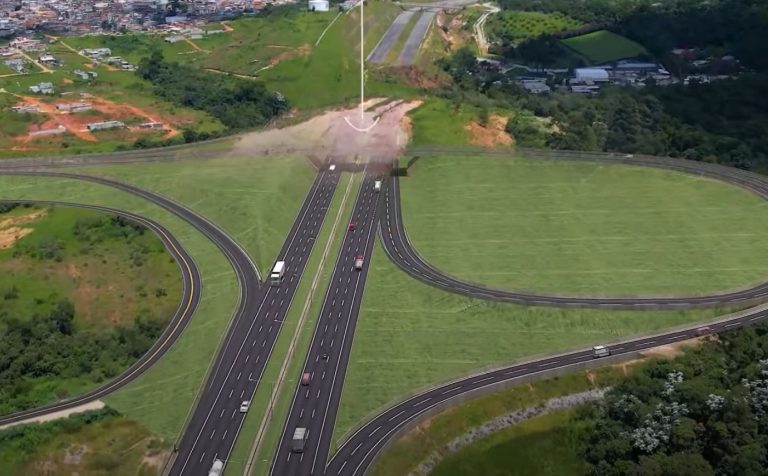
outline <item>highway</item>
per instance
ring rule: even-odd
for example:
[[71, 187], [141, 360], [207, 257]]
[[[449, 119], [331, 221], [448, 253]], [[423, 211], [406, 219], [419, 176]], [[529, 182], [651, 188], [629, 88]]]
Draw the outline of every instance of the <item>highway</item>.
[[[383, 178], [372, 173], [365, 173], [354, 207], [351, 220], [357, 227], [345, 235], [334, 269], [302, 371], [311, 374], [311, 380], [308, 385], [301, 385], [299, 374], [289, 416], [284, 425], [281, 439], [269, 474], [276, 476], [322, 474], [327, 461], [342, 389], [351, 351], [353, 338], [371, 256], [375, 242], [378, 223], [378, 209], [380, 193], [374, 190], [374, 182]], [[302, 453], [292, 453], [291, 448], [293, 434], [296, 427], [304, 427], [309, 430], [305, 448]], [[364, 262], [360, 270], [355, 269], [355, 258], [358, 254], [364, 256]]]
[[420, 47], [436, 14], [434, 11], [424, 11], [409, 35], [397, 60], [397, 65], [401, 66], [413, 64]]
[[366, 59], [366, 61], [373, 63], [384, 63], [389, 53], [397, 39], [415, 12], [413, 11], [404, 11], [398, 15], [372, 51]]
[[256, 295], [246, 313], [234, 322], [230, 335], [221, 352], [179, 446], [178, 455], [170, 471], [171, 475], [205, 475], [216, 458], [226, 462], [243, 424], [245, 414], [239, 411], [242, 401], [251, 400], [259, 383], [291, 303], [334, 194], [339, 178], [339, 172], [324, 170], [318, 174], [304, 202], [276, 261], [286, 261], [286, 270], [283, 282], [277, 286], [266, 285]]
[[[157, 235], [169, 253], [179, 266], [182, 280], [182, 294], [179, 306], [161, 335], [149, 350], [131, 366], [112, 380], [97, 388], [79, 396], [36, 408], [0, 417], [0, 426], [79, 406], [97, 400], [122, 387], [138, 376], [157, 361], [165, 353], [181, 334], [197, 308], [201, 295], [201, 280], [199, 271], [195, 263], [173, 235], [165, 227], [151, 220], [129, 212], [107, 207], [56, 201], [24, 201], [23, 203], [84, 208], [121, 216], [134, 222], [141, 224]], [[10, 203], [16, 200], [1, 199]]]
[[[523, 383], [522, 379], [559, 370], [566, 371], [575, 371], [587, 364], [601, 362], [593, 357], [591, 348], [518, 364], [477, 374], [448, 383], [418, 394], [385, 410], [358, 430], [343, 443], [326, 468], [325, 474], [336, 476], [356, 476], [365, 474], [378, 454], [402, 431], [442, 410], [460, 402], [468, 395], [480, 394], [484, 390], [500, 389], [501, 384]], [[694, 338], [700, 335], [695, 328], [690, 328], [609, 345], [613, 356], [633, 356], [646, 349]], [[768, 317], [768, 306], [761, 306], [759, 311], [750, 310], [742, 312], [731, 318], [707, 325], [710, 333], [718, 333], [754, 323]]]
[[[681, 309], [685, 308], [715, 306], [726, 304], [747, 304], [759, 302], [768, 298], [768, 282], [747, 289], [706, 296], [617, 298], [566, 296], [554, 296], [498, 289], [466, 281], [443, 272], [428, 263], [414, 248], [408, 237], [403, 221], [398, 176], [394, 174], [386, 183], [385, 213], [382, 218], [381, 239], [387, 254], [394, 263], [413, 277], [425, 283], [447, 291], [478, 299], [491, 300], [527, 305], [624, 309]], [[768, 199], [768, 183], [763, 179], [752, 174], [746, 178], [723, 167], [709, 171], [708, 176], [740, 186]], [[711, 165], [696, 162], [674, 159], [679, 162], [691, 162], [687, 164], [679, 165], [674, 169], [690, 173], [705, 175], [705, 170], [692, 166]], [[646, 161], [635, 160], [631, 164], [649, 166], [662, 166], [658, 163], [650, 164]]]

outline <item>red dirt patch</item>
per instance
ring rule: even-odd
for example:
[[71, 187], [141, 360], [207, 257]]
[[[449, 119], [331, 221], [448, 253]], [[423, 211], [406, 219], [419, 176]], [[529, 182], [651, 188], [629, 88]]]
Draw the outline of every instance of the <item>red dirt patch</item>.
[[500, 146], [510, 146], [514, 144], [514, 140], [505, 130], [507, 119], [508, 118], [496, 115], [490, 115], [487, 126], [484, 126], [475, 121], [470, 122], [463, 128], [471, 134], [470, 143], [476, 145], [489, 148]]

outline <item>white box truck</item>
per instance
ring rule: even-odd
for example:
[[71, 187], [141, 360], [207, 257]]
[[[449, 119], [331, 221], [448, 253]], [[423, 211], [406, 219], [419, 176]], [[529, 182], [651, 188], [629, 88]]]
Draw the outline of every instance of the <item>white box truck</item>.
[[603, 346], [596, 346], [592, 348], [593, 354], [593, 358], [597, 358], [606, 357], [610, 355], [610, 351], [607, 347]]
[[216, 459], [213, 463], [210, 470], [209, 471], [208, 476], [220, 476], [224, 465], [222, 460], [218, 459]]
[[277, 261], [275, 264], [273, 269], [270, 275], [270, 286], [279, 286], [283, 279], [285, 271], [285, 261]]
[[308, 432], [306, 428], [301, 427], [297, 427], [294, 432], [292, 443], [292, 451], [298, 453], [303, 452], [306, 440], [308, 436]]

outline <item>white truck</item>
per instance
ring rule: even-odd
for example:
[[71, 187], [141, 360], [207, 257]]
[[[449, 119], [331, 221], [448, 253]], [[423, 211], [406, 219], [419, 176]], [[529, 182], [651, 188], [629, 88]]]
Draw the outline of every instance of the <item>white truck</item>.
[[308, 436], [308, 432], [306, 428], [301, 427], [297, 427], [294, 432], [292, 443], [292, 452], [300, 453], [303, 452], [306, 440]]
[[223, 461], [219, 459], [215, 459], [209, 471], [208, 476], [220, 476], [222, 472], [224, 465]]
[[380, 192], [381, 190], [382, 185], [382, 181], [380, 180], [376, 180], [374, 183], [374, 188], [375, 192]]
[[611, 354], [610, 349], [606, 347], [601, 345], [602, 346], [596, 346], [592, 348], [593, 354], [593, 358], [597, 358], [606, 357], [610, 355]]
[[273, 269], [270, 275], [270, 286], [279, 286], [283, 279], [286, 267], [284, 261], [277, 261], [275, 264]]

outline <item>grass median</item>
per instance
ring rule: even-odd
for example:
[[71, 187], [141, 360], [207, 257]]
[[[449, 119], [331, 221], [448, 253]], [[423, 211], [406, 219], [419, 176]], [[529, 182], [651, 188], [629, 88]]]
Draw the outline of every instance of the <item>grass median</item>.
[[334, 435], [335, 442], [339, 443], [349, 431], [369, 418], [373, 413], [426, 387], [482, 369], [528, 359], [535, 355], [550, 354], [614, 341], [630, 336], [644, 334], [716, 317], [725, 311], [716, 309], [681, 311], [625, 311], [531, 307], [476, 300], [445, 292], [417, 281], [404, 273], [389, 260], [379, 243], [372, 259]]
[[[274, 351], [254, 398], [253, 403], [227, 465], [227, 474], [243, 474], [247, 469], [247, 463], [264, 415], [268, 415], [265, 431], [254, 459], [250, 475], [267, 475], [292, 402], [293, 393], [311, 340], [338, 252], [346, 229], [344, 217], [348, 217], [354, 204], [354, 186], [360, 178], [345, 173], [340, 181], [320, 232], [314, 246], [295, 298], [288, 312]], [[312, 299], [311, 304], [302, 326], [292, 355], [288, 355], [290, 344], [301, 316], [302, 311], [308, 299]], [[324, 249], [329, 240], [333, 240], [327, 256], [314, 294], [310, 296], [312, 282], [319, 268]], [[270, 399], [286, 358], [291, 358], [287, 364], [286, 377], [270, 408]], [[347, 185], [352, 180], [352, 188], [342, 211], [340, 210]], [[331, 234], [334, 223], [339, 212], [341, 217], [335, 236]]]
[[459, 277], [498, 288], [563, 295], [616, 296], [678, 296], [701, 295], [748, 287], [768, 279], [768, 251], [761, 243], [768, 230], [768, 201], [730, 184], [693, 175], [653, 168], [600, 163], [533, 160], [523, 158], [476, 157], [423, 157], [412, 162], [408, 176], [400, 179], [404, 225], [417, 251], [439, 269]]

